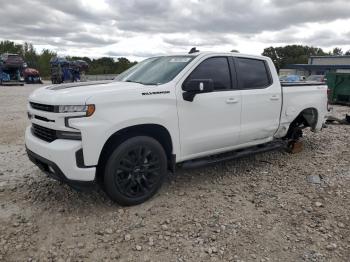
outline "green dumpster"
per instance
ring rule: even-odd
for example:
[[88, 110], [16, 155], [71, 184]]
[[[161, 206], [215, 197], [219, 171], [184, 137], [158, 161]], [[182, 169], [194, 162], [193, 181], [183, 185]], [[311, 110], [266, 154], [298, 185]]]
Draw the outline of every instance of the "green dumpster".
[[330, 91], [329, 94], [329, 102], [332, 103], [345, 104], [350, 105], [350, 73], [328, 73], [327, 76], [327, 84]]

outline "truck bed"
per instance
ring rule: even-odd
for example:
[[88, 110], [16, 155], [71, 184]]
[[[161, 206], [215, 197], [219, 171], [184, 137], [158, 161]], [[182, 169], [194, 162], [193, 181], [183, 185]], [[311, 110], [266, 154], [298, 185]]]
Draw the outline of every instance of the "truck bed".
[[287, 129], [292, 121], [300, 114], [306, 110], [311, 111], [313, 117], [317, 118], [317, 122], [316, 126], [311, 130], [315, 131], [319, 131], [322, 127], [325, 120], [324, 118], [328, 115], [327, 96], [327, 85], [323, 83], [313, 82], [308, 82], [301, 83], [287, 83], [281, 84], [283, 99], [281, 115], [280, 120], [280, 128]]
[[325, 83], [321, 82], [281, 82], [281, 86], [313, 86], [326, 85]]

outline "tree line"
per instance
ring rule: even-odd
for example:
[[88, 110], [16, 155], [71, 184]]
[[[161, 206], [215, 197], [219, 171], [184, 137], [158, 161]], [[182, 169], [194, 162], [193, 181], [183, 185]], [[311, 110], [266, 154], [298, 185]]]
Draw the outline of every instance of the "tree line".
[[[264, 49], [262, 55], [270, 57], [278, 70], [289, 64], [304, 64], [308, 63], [308, 58], [311, 56], [339, 55], [350, 55], [350, 50], [345, 52], [340, 48], [336, 47], [331, 52], [326, 52], [321, 48], [304, 45], [285, 45], [287, 46], [274, 47], [272, 46]], [[0, 42], [0, 54], [7, 52], [10, 53], [15, 53], [21, 55], [29, 66], [40, 71], [41, 76], [46, 77], [50, 76], [50, 58], [57, 56], [57, 53], [48, 49], [44, 49], [39, 53], [36, 51], [31, 43], [18, 44], [11, 41], [6, 40]], [[122, 72], [138, 62], [130, 62], [127, 58], [121, 57], [116, 60], [110, 57], [105, 57], [94, 59], [87, 57], [80, 57], [74, 56], [72, 57], [67, 57], [68, 60], [85, 60], [89, 65], [89, 69], [88, 74], [118, 74]], [[236, 50], [232, 50], [232, 52], [239, 52]]]
[[[29, 67], [33, 68], [38, 69], [42, 77], [49, 77], [51, 72], [50, 71], [50, 62], [51, 58], [56, 57], [57, 53], [48, 49], [43, 49], [40, 53], [35, 50], [34, 46], [30, 43], [19, 44], [12, 41], [4, 40], [6, 41], [0, 41], [0, 54], [7, 53], [13, 53], [21, 55]], [[78, 57], [74, 56], [72, 57], [65, 57], [69, 60], [82, 60], [86, 61], [89, 65], [88, 74], [118, 74], [124, 71], [130, 67], [138, 62], [130, 62], [127, 58], [121, 57], [116, 60], [110, 57], [105, 57], [94, 59], [87, 57]]]
[[333, 55], [337, 56], [344, 55], [350, 55], [350, 50], [343, 52], [342, 48], [335, 47], [331, 52], [325, 52], [322, 48], [299, 45], [286, 45], [288, 46], [272, 47], [272, 46], [264, 49], [262, 55], [267, 56], [271, 58], [275, 65], [277, 70], [281, 69], [288, 64], [307, 64], [309, 56], [320, 56]]

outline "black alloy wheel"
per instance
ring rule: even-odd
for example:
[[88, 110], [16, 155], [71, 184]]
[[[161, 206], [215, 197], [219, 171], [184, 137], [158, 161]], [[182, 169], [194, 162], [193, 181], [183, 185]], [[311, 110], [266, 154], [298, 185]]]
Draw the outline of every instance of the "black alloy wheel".
[[158, 141], [150, 137], [142, 136], [137, 136], [127, 140], [121, 144], [113, 151], [108, 160], [106, 165], [104, 177], [104, 183], [106, 191], [110, 198], [121, 205], [134, 205], [142, 203], [154, 195], [163, 183], [167, 170], [167, 159], [164, 149]]

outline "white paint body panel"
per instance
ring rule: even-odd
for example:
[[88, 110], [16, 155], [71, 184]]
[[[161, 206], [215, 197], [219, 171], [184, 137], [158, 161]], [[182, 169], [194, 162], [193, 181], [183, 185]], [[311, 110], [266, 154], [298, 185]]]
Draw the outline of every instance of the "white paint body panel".
[[192, 71], [202, 62], [213, 55], [205, 55], [198, 59], [192, 64], [191, 68], [184, 73], [177, 83], [176, 88], [178, 117], [180, 134], [181, 148], [181, 154], [178, 161], [182, 161], [207, 155], [217, 151], [239, 145], [239, 140], [241, 117], [241, 90], [234, 90], [206, 93], [197, 95], [192, 102], [185, 101], [182, 96], [183, 92], [182, 88], [182, 84]]
[[[316, 130], [320, 130], [325, 120], [327, 95], [326, 86], [301, 86], [281, 87], [276, 72], [270, 59], [265, 57], [244, 55], [235, 53], [200, 53], [169, 83], [156, 86], [145, 86], [137, 83], [115, 82], [85, 86], [80, 86], [57, 90], [51, 90], [46, 87], [41, 88], [33, 92], [28, 100], [33, 102], [52, 105], [68, 105], [95, 104], [97, 111], [90, 117], [73, 118], [68, 121], [70, 127], [65, 126], [64, 118], [68, 116], [75, 116], [80, 114], [54, 113], [35, 110], [28, 105], [28, 111], [32, 114], [46, 117], [56, 122], [46, 122], [33, 118], [32, 122], [55, 130], [72, 131], [78, 129], [82, 134], [82, 140], [78, 141], [58, 139], [50, 143], [41, 140], [33, 136], [28, 128], [26, 132], [26, 146], [35, 153], [56, 163], [64, 172], [68, 179], [87, 181], [95, 180], [95, 167], [85, 168], [77, 168], [74, 153], [82, 147], [85, 166], [97, 166], [102, 148], [108, 139], [115, 133], [124, 128], [142, 124], [155, 124], [160, 125], [167, 129], [172, 139], [173, 152], [176, 156], [176, 163], [182, 161], [272, 141], [276, 137], [283, 137], [286, 133], [290, 124], [303, 109], [314, 108], [318, 111], [318, 121]], [[233, 90], [221, 92], [204, 93], [196, 96], [193, 102], [183, 101], [181, 85], [185, 79], [200, 62], [212, 56], [235, 56], [267, 60], [274, 83], [266, 89], [248, 90]], [[145, 92], [156, 92], [158, 91], [167, 92], [160, 95], [141, 95]]]
[[311, 86], [304, 86], [283, 86], [283, 103], [280, 121], [280, 126], [275, 136], [277, 138], [283, 137], [286, 133], [290, 124], [304, 109], [308, 108], [312, 108], [316, 109], [318, 113], [318, 117], [317, 124], [314, 131], [316, 132], [321, 130], [323, 125], [324, 124], [329, 113], [327, 107], [327, 85]]
[[270, 59], [266, 60], [271, 72], [272, 81], [273, 83], [268, 87], [261, 89], [242, 90], [242, 114], [240, 143], [248, 143], [254, 141], [271, 138], [279, 127], [280, 114], [282, 105], [282, 97], [281, 86], [273, 64]]
[[38, 155], [46, 159], [55, 163], [69, 179], [77, 181], [91, 181], [95, 179], [96, 167], [82, 168], [78, 168], [76, 164], [75, 154], [82, 146], [81, 141], [68, 140], [62, 139], [58, 139], [50, 143], [44, 141], [34, 136], [28, 126], [25, 132], [25, 139], [27, 148]]

